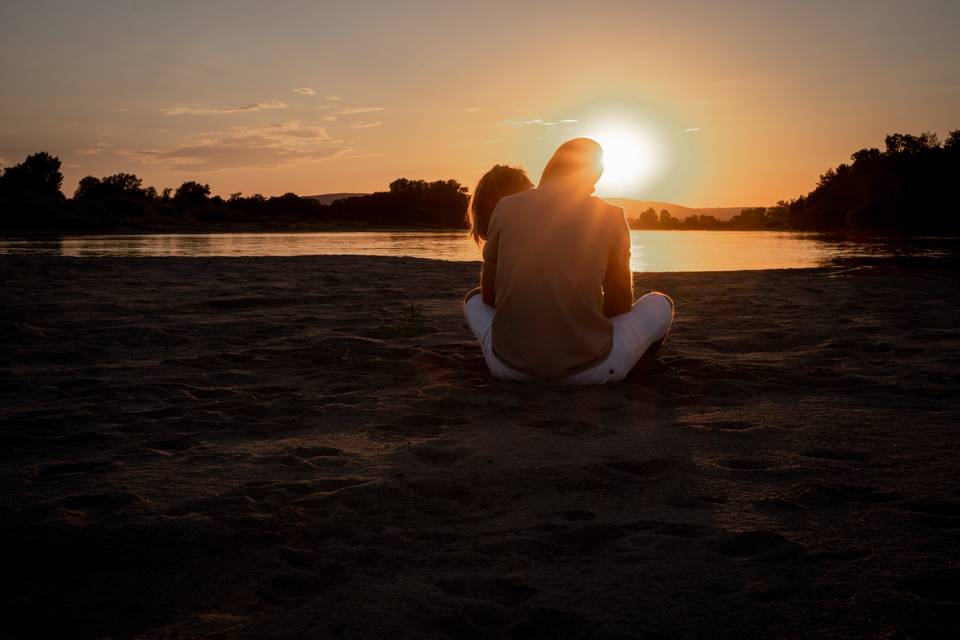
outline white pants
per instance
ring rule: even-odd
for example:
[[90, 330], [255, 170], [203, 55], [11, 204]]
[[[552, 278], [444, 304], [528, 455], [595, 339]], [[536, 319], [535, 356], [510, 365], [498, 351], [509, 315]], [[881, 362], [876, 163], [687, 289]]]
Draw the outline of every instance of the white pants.
[[[662, 293], [654, 292], [645, 295], [636, 301], [629, 312], [611, 318], [613, 326], [613, 343], [611, 351], [605, 360], [594, 367], [556, 381], [560, 384], [571, 385], [590, 385], [621, 380], [625, 377], [651, 345], [665, 338], [672, 324], [674, 311], [672, 300]], [[539, 378], [512, 369], [497, 358], [492, 349], [492, 326], [495, 310], [484, 303], [480, 294], [470, 296], [464, 304], [464, 315], [467, 324], [478, 340], [484, 357], [491, 374], [496, 378], [523, 381], [531, 381]]]

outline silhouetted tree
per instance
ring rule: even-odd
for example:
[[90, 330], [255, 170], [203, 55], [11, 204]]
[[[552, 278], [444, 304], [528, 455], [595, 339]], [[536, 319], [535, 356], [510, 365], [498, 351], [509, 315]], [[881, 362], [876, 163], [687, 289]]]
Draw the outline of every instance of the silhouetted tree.
[[640, 213], [639, 221], [642, 226], [648, 228], [655, 228], [659, 222], [659, 217], [652, 206]]
[[155, 190], [149, 193], [142, 188], [142, 179], [133, 174], [125, 173], [119, 173], [99, 179], [92, 176], [87, 176], [80, 181], [77, 189], [74, 194], [74, 200], [88, 200], [92, 199], [109, 200], [120, 198], [141, 198], [152, 199], [156, 194]]
[[64, 175], [60, 172], [61, 164], [60, 159], [45, 152], [39, 152], [28, 156], [23, 162], [10, 167], [5, 168], [0, 179], [0, 197], [10, 200], [17, 200], [28, 196], [63, 199], [63, 195], [60, 191]]
[[180, 187], [176, 189], [173, 199], [176, 203], [196, 206], [203, 205], [207, 200], [211, 192], [209, 184], [204, 184], [194, 181], [183, 182]]

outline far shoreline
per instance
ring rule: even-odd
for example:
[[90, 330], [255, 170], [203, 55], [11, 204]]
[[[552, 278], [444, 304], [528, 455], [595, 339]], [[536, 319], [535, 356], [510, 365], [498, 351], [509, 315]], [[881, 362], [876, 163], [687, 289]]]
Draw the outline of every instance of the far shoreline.
[[[324, 233], [329, 234], [370, 233], [394, 234], [407, 233], [427, 233], [462, 234], [469, 238], [469, 230], [465, 228], [447, 227], [376, 227], [335, 225], [337, 226], [281, 228], [247, 227], [211, 228], [135, 229], [128, 228], [96, 230], [0, 230], [0, 239], [40, 242], [60, 238], [105, 237], [172, 236], [275, 235]], [[662, 233], [688, 232], [759, 233], [783, 233], [814, 241], [843, 243], [904, 245], [914, 242], [960, 242], [960, 236], [889, 234], [871, 234], [847, 232], [820, 232], [789, 229], [647, 229], [630, 227], [630, 232], [636, 231]]]

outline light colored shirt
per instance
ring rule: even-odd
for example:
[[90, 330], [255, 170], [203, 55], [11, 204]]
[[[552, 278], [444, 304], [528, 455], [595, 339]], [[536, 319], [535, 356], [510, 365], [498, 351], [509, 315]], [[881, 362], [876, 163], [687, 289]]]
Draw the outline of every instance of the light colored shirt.
[[603, 284], [609, 264], [629, 264], [630, 248], [629, 230], [622, 209], [595, 197], [571, 191], [562, 184], [549, 184], [501, 199], [492, 214], [483, 251], [484, 269], [495, 268], [495, 313], [492, 329], [493, 352], [508, 366], [523, 373], [543, 378], [562, 378], [597, 365], [607, 357], [613, 344], [613, 325], [603, 312]]

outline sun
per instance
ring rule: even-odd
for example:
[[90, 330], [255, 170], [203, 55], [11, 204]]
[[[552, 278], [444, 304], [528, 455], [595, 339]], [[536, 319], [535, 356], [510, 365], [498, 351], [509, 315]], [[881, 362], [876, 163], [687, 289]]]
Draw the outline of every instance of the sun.
[[661, 168], [663, 152], [657, 140], [653, 135], [639, 127], [621, 123], [602, 125], [586, 135], [599, 143], [603, 149], [603, 174], [597, 185], [598, 193], [609, 195], [633, 195], [651, 183], [657, 176]]

